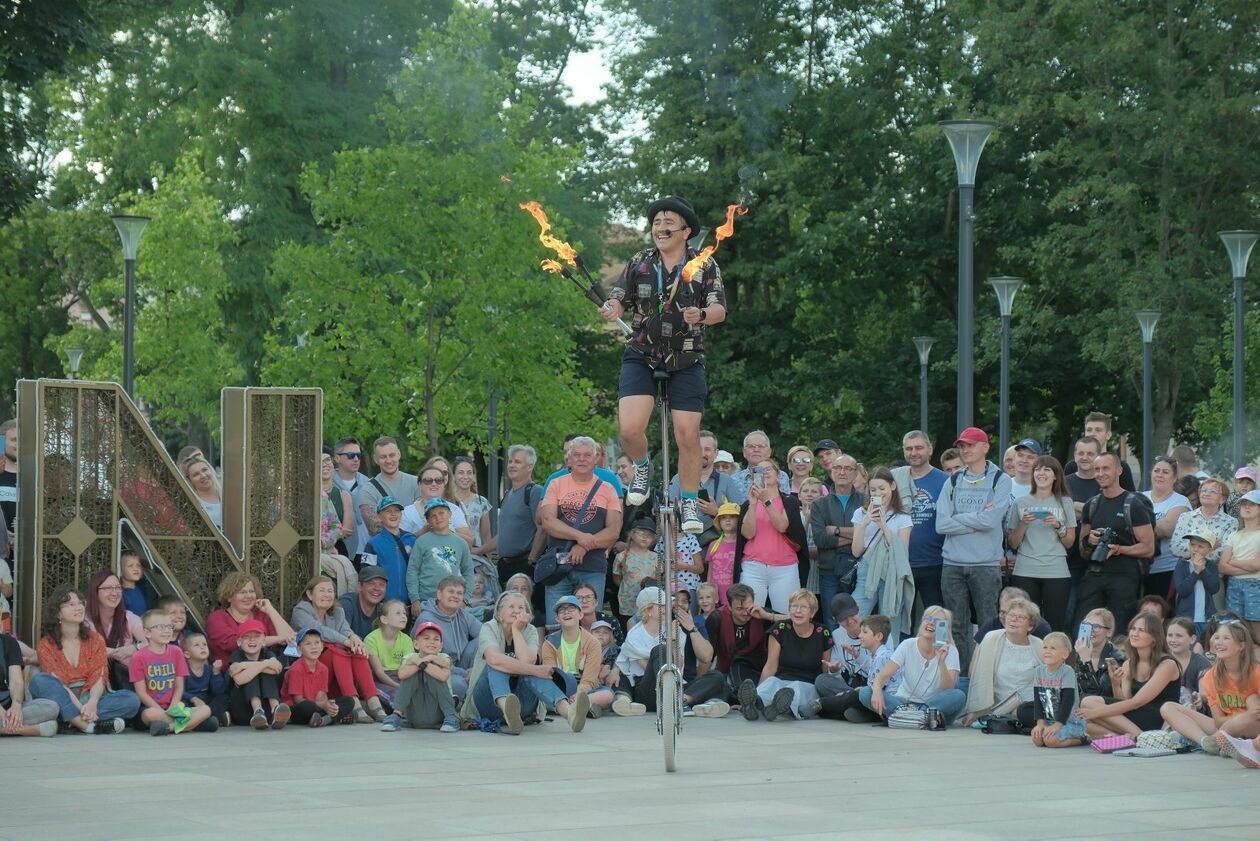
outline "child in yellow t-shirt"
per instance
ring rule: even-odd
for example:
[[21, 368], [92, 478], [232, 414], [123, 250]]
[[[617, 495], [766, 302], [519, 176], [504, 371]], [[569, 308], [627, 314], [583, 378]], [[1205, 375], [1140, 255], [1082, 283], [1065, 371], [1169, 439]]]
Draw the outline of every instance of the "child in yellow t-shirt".
[[414, 652], [413, 642], [405, 631], [408, 621], [407, 606], [402, 600], [392, 599], [382, 603], [374, 628], [364, 640], [377, 688], [380, 694], [392, 703], [400, 683], [398, 673], [405, 658]]

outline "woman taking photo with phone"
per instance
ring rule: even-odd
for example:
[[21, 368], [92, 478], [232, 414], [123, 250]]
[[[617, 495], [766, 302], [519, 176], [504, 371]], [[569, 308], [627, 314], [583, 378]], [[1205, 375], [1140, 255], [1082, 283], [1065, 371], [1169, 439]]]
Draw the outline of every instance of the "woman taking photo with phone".
[[[905, 640], [897, 647], [888, 663], [873, 679], [870, 685], [859, 690], [859, 700], [864, 706], [886, 719], [899, 706], [909, 703], [919, 704], [940, 711], [948, 723], [965, 707], [967, 696], [956, 684], [960, 668], [958, 652], [952, 643], [949, 627], [953, 620], [952, 613], [940, 606], [931, 606], [925, 609], [917, 637]], [[898, 673], [902, 675], [900, 686], [896, 693], [884, 694], [884, 688], [892, 677]]]
[[1092, 738], [1100, 738], [1110, 735], [1126, 735], [1135, 738], [1143, 731], [1161, 729], [1164, 722], [1160, 712], [1163, 703], [1179, 701], [1181, 671], [1176, 659], [1166, 653], [1165, 632], [1161, 621], [1153, 613], [1141, 613], [1130, 622], [1128, 629], [1129, 657], [1121, 664], [1114, 655], [1106, 660], [1114, 698], [1108, 699], [1097, 696], [1086, 697], [1081, 702], [1078, 715], [1087, 722], [1087, 733]]
[[1011, 584], [1024, 590], [1041, 609], [1044, 617], [1054, 631], [1067, 631], [1067, 611], [1073, 583], [1067, 566], [1067, 551], [1077, 536], [1075, 510], [1060, 463], [1052, 456], [1042, 455], [1035, 460], [1032, 473], [1033, 491], [1014, 500], [1007, 521], [1007, 544], [1017, 552]]
[[754, 592], [754, 604], [763, 607], [768, 596], [774, 613], [788, 615], [791, 594], [808, 581], [809, 557], [799, 501], [795, 496], [785, 496], [780, 493], [778, 464], [772, 460], [765, 460], [753, 468], [753, 476], [749, 489], [749, 498], [740, 508], [740, 528], [736, 546], [735, 579], [750, 586]]
[[913, 576], [909, 567], [908, 550], [913, 524], [911, 517], [903, 510], [901, 497], [891, 472], [886, 467], [878, 467], [872, 472], [868, 484], [868, 499], [866, 505], [854, 512], [852, 552], [858, 567], [853, 594], [862, 616], [878, 613], [889, 617], [891, 625], [888, 643], [895, 646], [900, 642], [903, 630], [909, 628], [914, 599]]

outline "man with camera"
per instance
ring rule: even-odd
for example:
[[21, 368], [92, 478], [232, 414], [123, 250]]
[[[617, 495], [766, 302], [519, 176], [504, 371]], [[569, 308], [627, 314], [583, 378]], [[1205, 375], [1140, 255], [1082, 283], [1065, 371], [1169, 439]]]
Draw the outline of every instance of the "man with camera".
[[1077, 606], [1078, 622], [1095, 608], [1108, 608], [1115, 617], [1117, 628], [1127, 628], [1139, 597], [1143, 571], [1141, 561], [1154, 555], [1154, 517], [1145, 497], [1125, 490], [1120, 484], [1121, 463], [1116, 453], [1104, 452], [1094, 461], [1094, 472], [1100, 493], [1084, 505], [1079, 549], [1082, 557], [1087, 559], [1086, 573], [1079, 586]]

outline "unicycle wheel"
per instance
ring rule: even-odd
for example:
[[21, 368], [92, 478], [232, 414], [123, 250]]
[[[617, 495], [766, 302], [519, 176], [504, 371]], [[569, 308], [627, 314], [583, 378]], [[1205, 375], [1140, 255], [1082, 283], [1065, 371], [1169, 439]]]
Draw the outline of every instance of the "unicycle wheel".
[[681, 688], [677, 672], [666, 668], [658, 678], [658, 690], [660, 694], [658, 701], [658, 709], [660, 713], [660, 726], [663, 743], [665, 771], [670, 772], [676, 771], [676, 745], [681, 713]]

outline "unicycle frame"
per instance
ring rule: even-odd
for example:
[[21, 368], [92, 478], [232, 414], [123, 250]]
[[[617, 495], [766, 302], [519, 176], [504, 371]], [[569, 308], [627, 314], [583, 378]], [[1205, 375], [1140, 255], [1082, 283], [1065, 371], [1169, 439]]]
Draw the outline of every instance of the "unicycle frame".
[[[657, 368], [653, 373], [657, 388], [657, 400], [660, 410], [662, 466], [660, 488], [657, 498], [658, 530], [664, 545], [662, 586], [666, 602], [662, 619], [665, 648], [664, 663], [657, 673], [657, 729], [666, 742], [666, 771], [673, 771], [673, 745], [677, 735], [681, 730], [682, 708], [682, 672], [677, 660], [678, 635], [674, 625], [672, 584], [679, 519], [677, 501], [670, 492], [670, 428], [671, 418], [668, 392], [669, 372]], [[675, 687], [671, 698], [663, 697], [666, 684]], [[661, 680], [667, 673], [672, 674], [673, 680]]]

